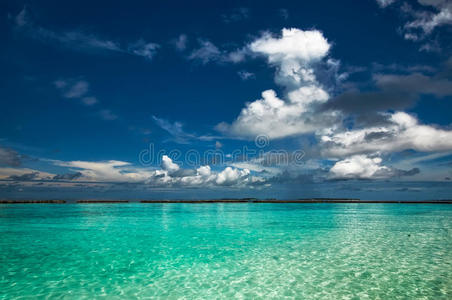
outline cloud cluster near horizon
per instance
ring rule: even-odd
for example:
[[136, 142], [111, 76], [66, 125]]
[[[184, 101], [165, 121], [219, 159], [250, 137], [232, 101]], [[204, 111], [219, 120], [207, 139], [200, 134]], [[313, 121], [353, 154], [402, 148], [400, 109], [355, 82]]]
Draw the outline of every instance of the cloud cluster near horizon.
[[209, 165], [202, 165], [195, 169], [183, 169], [169, 157], [163, 154], [162, 158], [160, 168], [149, 168], [137, 167], [128, 162], [111, 160], [98, 162], [80, 161], [65, 161], [49, 160], [50, 163], [59, 167], [64, 167], [68, 169], [70, 173], [58, 174], [54, 174], [26, 168], [2, 168], [0, 165], [0, 184], [17, 181], [26, 182], [43, 182], [49, 185], [60, 182], [66, 182], [89, 184], [121, 184], [128, 183], [143, 184], [150, 187], [234, 187], [247, 187], [252, 188], [262, 186], [266, 183], [264, 178], [251, 174], [250, 169], [244, 168], [226, 167], [219, 171], [213, 171]]

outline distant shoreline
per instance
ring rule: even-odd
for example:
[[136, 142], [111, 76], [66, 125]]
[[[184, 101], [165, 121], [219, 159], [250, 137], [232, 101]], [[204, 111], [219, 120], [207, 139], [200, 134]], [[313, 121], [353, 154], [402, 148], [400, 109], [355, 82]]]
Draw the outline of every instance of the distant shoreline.
[[301, 204], [318, 203], [360, 203], [397, 204], [452, 204], [452, 200], [423, 200], [417, 201], [409, 200], [405, 201], [401, 200], [366, 200], [342, 198], [314, 198], [289, 200], [267, 199], [244, 198], [242, 199], [219, 199], [197, 200], [143, 200], [139, 201], [117, 200], [78, 200], [74, 201], [58, 200], [0, 200], [0, 204], [64, 204], [68, 203], [85, 204], [113, 204], [136, 203], [156, 204], [175, 203], [208, 204], [209, 203], [297, 203]]

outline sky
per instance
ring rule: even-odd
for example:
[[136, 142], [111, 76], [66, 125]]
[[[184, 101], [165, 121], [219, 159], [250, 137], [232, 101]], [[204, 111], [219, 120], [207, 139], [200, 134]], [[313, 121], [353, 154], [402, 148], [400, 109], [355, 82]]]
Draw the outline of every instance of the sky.
[[276, 1], [61, 1], [1, 1], [0, 11], [0, 199], [148, 199], [267, 198], [292, 199], [318, 197], [355, 198], [377, 200], [409, 200], [450, 199], [452, 193], [452, 2], [448, 0]]

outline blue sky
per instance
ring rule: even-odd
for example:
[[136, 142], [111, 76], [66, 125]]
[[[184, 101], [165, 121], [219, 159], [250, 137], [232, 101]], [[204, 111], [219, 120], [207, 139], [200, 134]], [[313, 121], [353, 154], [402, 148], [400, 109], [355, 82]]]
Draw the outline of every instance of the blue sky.
[[449, 198], [452, 190], [452, 131], [451, 127], [452, 91], [452, 4], [445, 0], [367, 0], [363, 1], [277, 1], [260, 2], [164, 1], [91, 2], [85, 1], [3, 1], [0, 5], [1, 38], [0, 57], [0, 198], [74, 198], [124, 199], [256, 197], [265, 198], [350, 197], [366, 199], [420, 199]]

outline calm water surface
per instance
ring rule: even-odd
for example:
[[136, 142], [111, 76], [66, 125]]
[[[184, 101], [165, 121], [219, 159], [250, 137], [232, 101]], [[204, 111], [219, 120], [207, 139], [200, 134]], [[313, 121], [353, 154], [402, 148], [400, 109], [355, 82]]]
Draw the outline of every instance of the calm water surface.
[[65, 298], [69, 299], [118, 298], [232, 298], [373, 299], [452, 299], [452, 205], [351, 204], [130, 204], [76, 204], [48, 205], [44, 204], [0, 205], [0, 299], [31, 298]]

